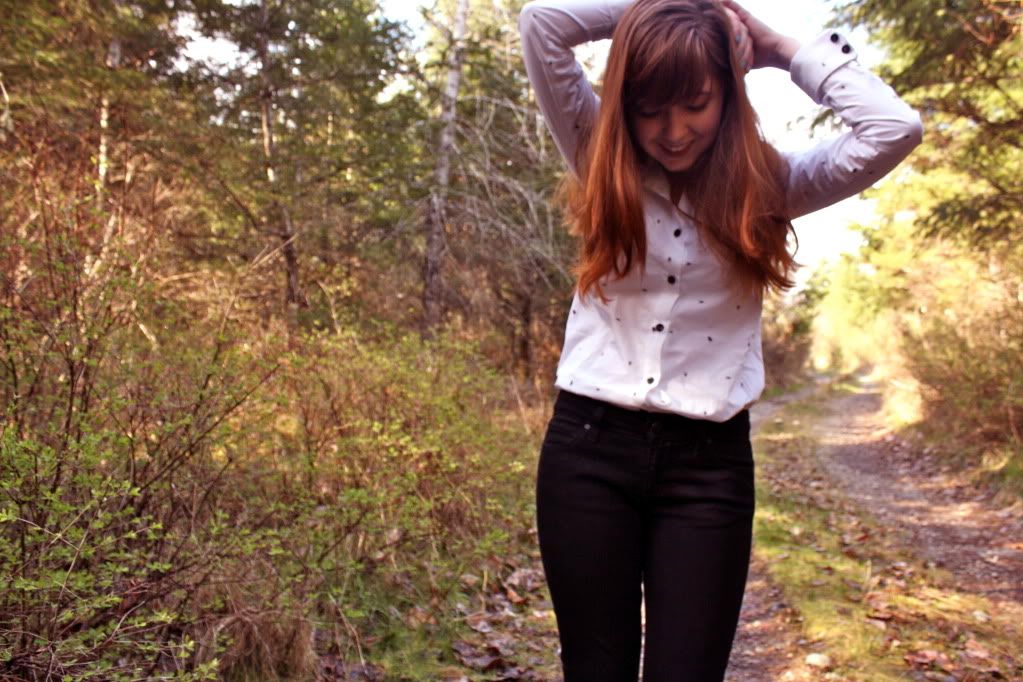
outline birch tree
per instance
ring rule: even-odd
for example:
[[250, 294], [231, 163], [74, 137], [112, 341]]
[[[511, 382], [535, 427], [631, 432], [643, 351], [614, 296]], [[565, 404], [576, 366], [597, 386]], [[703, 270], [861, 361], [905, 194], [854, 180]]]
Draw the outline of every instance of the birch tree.
[[435, 154], [434, 185], [431, 191], [424, 268], [423, 304], [425, 328], [429, 334], [439, 325], [442, 315], [443, 292], [442, 263], [445, 247], [445, 227], [447, 220], [447, 203], [450, 180], [451, 157], [455, 134], [459, 87], [460, 87], [465, 34], [469, 8], [468, 0], [457, 0], [455, 8], [448, 52], [446, 83], [443, 93], [440, 119], [441, 128]]

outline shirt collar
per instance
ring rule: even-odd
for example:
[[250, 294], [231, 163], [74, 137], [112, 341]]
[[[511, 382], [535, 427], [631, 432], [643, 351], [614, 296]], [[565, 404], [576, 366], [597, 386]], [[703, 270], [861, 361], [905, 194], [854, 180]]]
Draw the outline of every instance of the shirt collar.
[[[640, 176], [642, 186], [656, 194], [671, 203], [670, 192], [670, 187], [667, 176], [662, 166], [656, 161], [649, 159], [645, 159], [640, 162]], [[683, 195], [676, 206], [684, 211], [690, 211], [691, 207], [686, 197]]]
[[666, 175], [662, 167], [656, 161], [649, 159], [644, 159], [640, 161], [640, 170], [641, 184], [648, 189], [662, 197], [670, 201], [670, 189]]

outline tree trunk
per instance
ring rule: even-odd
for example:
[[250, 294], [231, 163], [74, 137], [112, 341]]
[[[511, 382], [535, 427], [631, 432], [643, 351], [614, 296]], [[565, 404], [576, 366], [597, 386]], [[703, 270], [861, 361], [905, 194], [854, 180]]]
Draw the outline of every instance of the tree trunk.
[[533, 317], [533, 301], [531, 292], [527, 291], [522, 298], [519, 313], [519, 322], [520, 326], [517, 353], [517, 363], [519, 367], [520, 376], [524, 379], [528, 379], [532, 373], [532, 351], [531, 336]]
[[[100, 135], [97, 153], [97, 176], [96, 191], [98, 215], [102, 215], [106, 208], [107, 198], [107, 179], [109, 174], [110, 140], [110, 113], [111, 103], [109, 91], [104, 90], [100, 98], [99, 121]], [[107, 217], [105, 228], [94, 253], [87, 254], [83, 271], [87, 281], [92, 281], [106, 257], [114, 234], [117, 216], [113, 210]], [[115, 37], [110, 40], [104, 62], [108, 69], [115, 71], [120, 67], [122, 59], [122, 44], [119, 38]], [[118, 1], [113, 4], [118, 9], [122, 3]]]
[[[260, 75], [262, 83], [261, 102], [261, 116], [264, 158], [267, 179], [272, 191], [276, 190], [277, 181], [276, 172], [276, 150], [273, 125], [273, 107], [276, 90], [272, 82], [268, 35], [270, 25], [268, 0], [261, 0], [261, 27], [259, 33], [257, 49], [260, 62]], [[280, 238], [285, 270], [285, 301], [290, 316], [297, 314], [297, 309], [304, 301], [300, 288], [296, 242], [294, 227], [288, 208], [274, 197], [271, 203], [268, 219], [272, 224], [276, 222], [279, 226], [278, 234]]]
[[[100, 132], [99, 148], [97, 158], [97, 194], [101, 201], [105, 188], [109, 162], [109, 128], [110, 100], [108, 92], [104, 92], [101, 96], [100, 114], [99, 118]], [[119, 38], [115, 37], [110, 41], [105, 59], [105, 64], [108, 69], [115, 70], [120, 66], [122, 54], [122, 47]], [[120, 6], [121, 2], [114, 2], [115, 8]]]
[[424, 270], [424, 288], [423, 293], [424, 325], [427, 335], [432, 334], [441, 321], [443, 284], [441, 268], [445, 243], [446, 204], [450, 173], [450, 158], [454, 139], [457, 100], [460, 83], [464, 41], [468, 11], [468, 0], [457, 0], [451, 46], [449, 51], [447, 80], [443, 95], [441, 118], [442, 127], [436, 153], [435, 184], [431, 193]]

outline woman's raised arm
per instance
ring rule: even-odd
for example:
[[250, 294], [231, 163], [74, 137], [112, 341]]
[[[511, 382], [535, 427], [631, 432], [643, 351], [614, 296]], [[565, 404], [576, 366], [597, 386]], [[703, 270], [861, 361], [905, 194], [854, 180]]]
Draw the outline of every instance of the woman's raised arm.
[[796, 218], [861, 192], [892, 170], [921, 142], [923, 129], [919, 114], [901, 99], [892, 88], [858, 62], [855, 50], [841, 31], [826, 31], [807, 44], [800, 46], [789, 38], [780, 35], [747, 11], [736, 0], [722, 0], [747, 26], [754, 44], [754, 67], [773, 66], [789, 70], [792, 81], [817, 103], [829, 107], [852, 130], [824, 141], [807, 151], [784, 154], [789, 166], [787, 182], [787, 199], [789, 218]]
[[794, 218], [812, 212], [863, 191], [896, 167], [922, 141], [923, 129], [919, 114], [901, 99], [892, 88], [857, 61], [855, 51], [841, 32], [829, 30], [802, 47], [792, 60], [791, 77], [814, 101], [830, 108], [851, 130], [803, 152], [785, 154], [789, 167], [787, 198], [790, 216]]
[[519, 27], [527, 73], [539, 106], [560, 152], [574, 171], [576, 164], [576, 155], [581, 133], [595, 121], [599, 102], [571, 48], [586, 42], [610, 38], [619, 18], [633, 0], [533, 0], [525, 5], [519, 17]]

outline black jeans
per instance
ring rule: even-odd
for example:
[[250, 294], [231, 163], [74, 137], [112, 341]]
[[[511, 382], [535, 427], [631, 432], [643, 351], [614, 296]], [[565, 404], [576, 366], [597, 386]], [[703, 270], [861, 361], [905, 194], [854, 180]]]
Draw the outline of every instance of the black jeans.
[[542, 560], [558, 625], [565, 682], [636, 682], [638, 674], [641, 643], [640, 601], [645, 598], [646, 613], [643, 682], [719, 682], [723, 679], [736, 629], [748, 571], [754, 506], [754, 465], [746, 409], [725, 423], [626, 409], [563, 391], [559, 394], [541, 451], [536, 486], [537, 523]]

